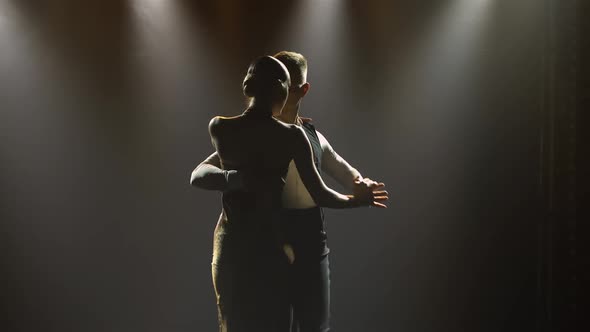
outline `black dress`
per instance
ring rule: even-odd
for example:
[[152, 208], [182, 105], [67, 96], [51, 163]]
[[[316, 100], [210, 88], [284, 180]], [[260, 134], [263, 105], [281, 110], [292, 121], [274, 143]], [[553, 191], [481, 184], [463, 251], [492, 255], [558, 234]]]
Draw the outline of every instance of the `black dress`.
[[[212, 274], [217, 300], [220, 332], [276, 332], [289, 331], [291, 309], [287, 294], [287, 278], [288, 260], [282, 249], [284, 235], [279, 229], [279, 223], [282, 187], [278, 187], [262, 192], [233, 191], [224, 193], [222, 197], [223, 208], [214, 233], [214, 246], [212, 264]], [[274, 176], [278, 178], [286, 176], [288, 164], [278, 169], [259, 169], [264, 177]]]

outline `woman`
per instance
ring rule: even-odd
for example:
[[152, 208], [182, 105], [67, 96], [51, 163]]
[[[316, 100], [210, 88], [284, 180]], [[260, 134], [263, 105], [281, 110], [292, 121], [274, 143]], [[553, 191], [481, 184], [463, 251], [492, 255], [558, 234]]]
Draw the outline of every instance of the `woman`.
[[385, 191], [372, 192], [368, 190], [359, 197], [343, 195], [332, 190], [324, 184], [313, 163], [311, 147], [304, 132], [299, 127], [279, 122], [272, 116], [279, 114], [287, 98], [290, 80], [288, 71], [282, 63], [273, 57], [267, 56], [258, 59], [251, 64], [243, 83], [243, 93], [250, 98], [249, 106], [243, 114], [232, 118], [214, 117], [209, 124], [210, 135], [224, 169], [238, 170], [254, 179], [265, 179], [263, 188], [246, 191], [228, 191], [223, 194], [223, 210], [215, 231], [212, 271], [218, 305], [220, 331], [289, 331], [290, 309], [284, 284], [289, 252], [284, 245], [278, 221], [278, 212], [281, 205], [282, 178], [286, 175], [290, 161], [294, 160], [304, 184], [318, 205], [333, 208], [348, 208], [371, 204], [388, 199]]

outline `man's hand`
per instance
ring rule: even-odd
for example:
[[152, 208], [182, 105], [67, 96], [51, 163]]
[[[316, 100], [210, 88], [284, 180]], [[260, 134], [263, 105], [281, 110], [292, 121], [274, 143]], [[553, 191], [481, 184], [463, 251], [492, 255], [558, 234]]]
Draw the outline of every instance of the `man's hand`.
[[387, 206], [381, 202], [388, 200], [388, 195], [387, 191], [381, 190], [385, 187], [384, 183], [377, 182], [372, 180], [368, 178], [362, 178], [358, 177], [354, 179], [353, 192], [354, 197], [362, 204], [364, 204], [381, 208], [386, 208]]

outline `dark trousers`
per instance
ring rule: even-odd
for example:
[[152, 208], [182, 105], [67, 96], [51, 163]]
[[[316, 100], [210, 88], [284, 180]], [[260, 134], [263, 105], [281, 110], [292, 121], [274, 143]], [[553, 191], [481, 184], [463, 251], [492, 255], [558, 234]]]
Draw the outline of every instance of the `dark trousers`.
[[295, 257], [293, 264], [289, 265], [288, 274], [288, 292], [292, 310], [292, 317], [291, 332], [322, 332], [329, 331], [330, 307], [330, 274], [326, 232], [324, 228], [324, 216], [320, 207], [305, 209], [282, 209], [282, 219], [287, 241], [293, 246]]
[[291, 266], [288, 274], [289, 284], [289, 294], [293, 312], [291, 332], [324, 332], [329, 331], [330, 307], [330, 272], [328, 255], [311, 260], [296, 260]]

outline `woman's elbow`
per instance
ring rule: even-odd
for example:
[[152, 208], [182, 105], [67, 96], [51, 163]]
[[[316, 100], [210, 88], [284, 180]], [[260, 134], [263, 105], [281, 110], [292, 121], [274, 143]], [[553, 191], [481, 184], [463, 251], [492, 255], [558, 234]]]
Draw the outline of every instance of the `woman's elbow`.
[[197, 187], [201, 187], [202, 185], [201, 181], [202, 179], [198, 174], [198, 166], [196, 169], [192, 171], [189, 182], [191, 186]]

